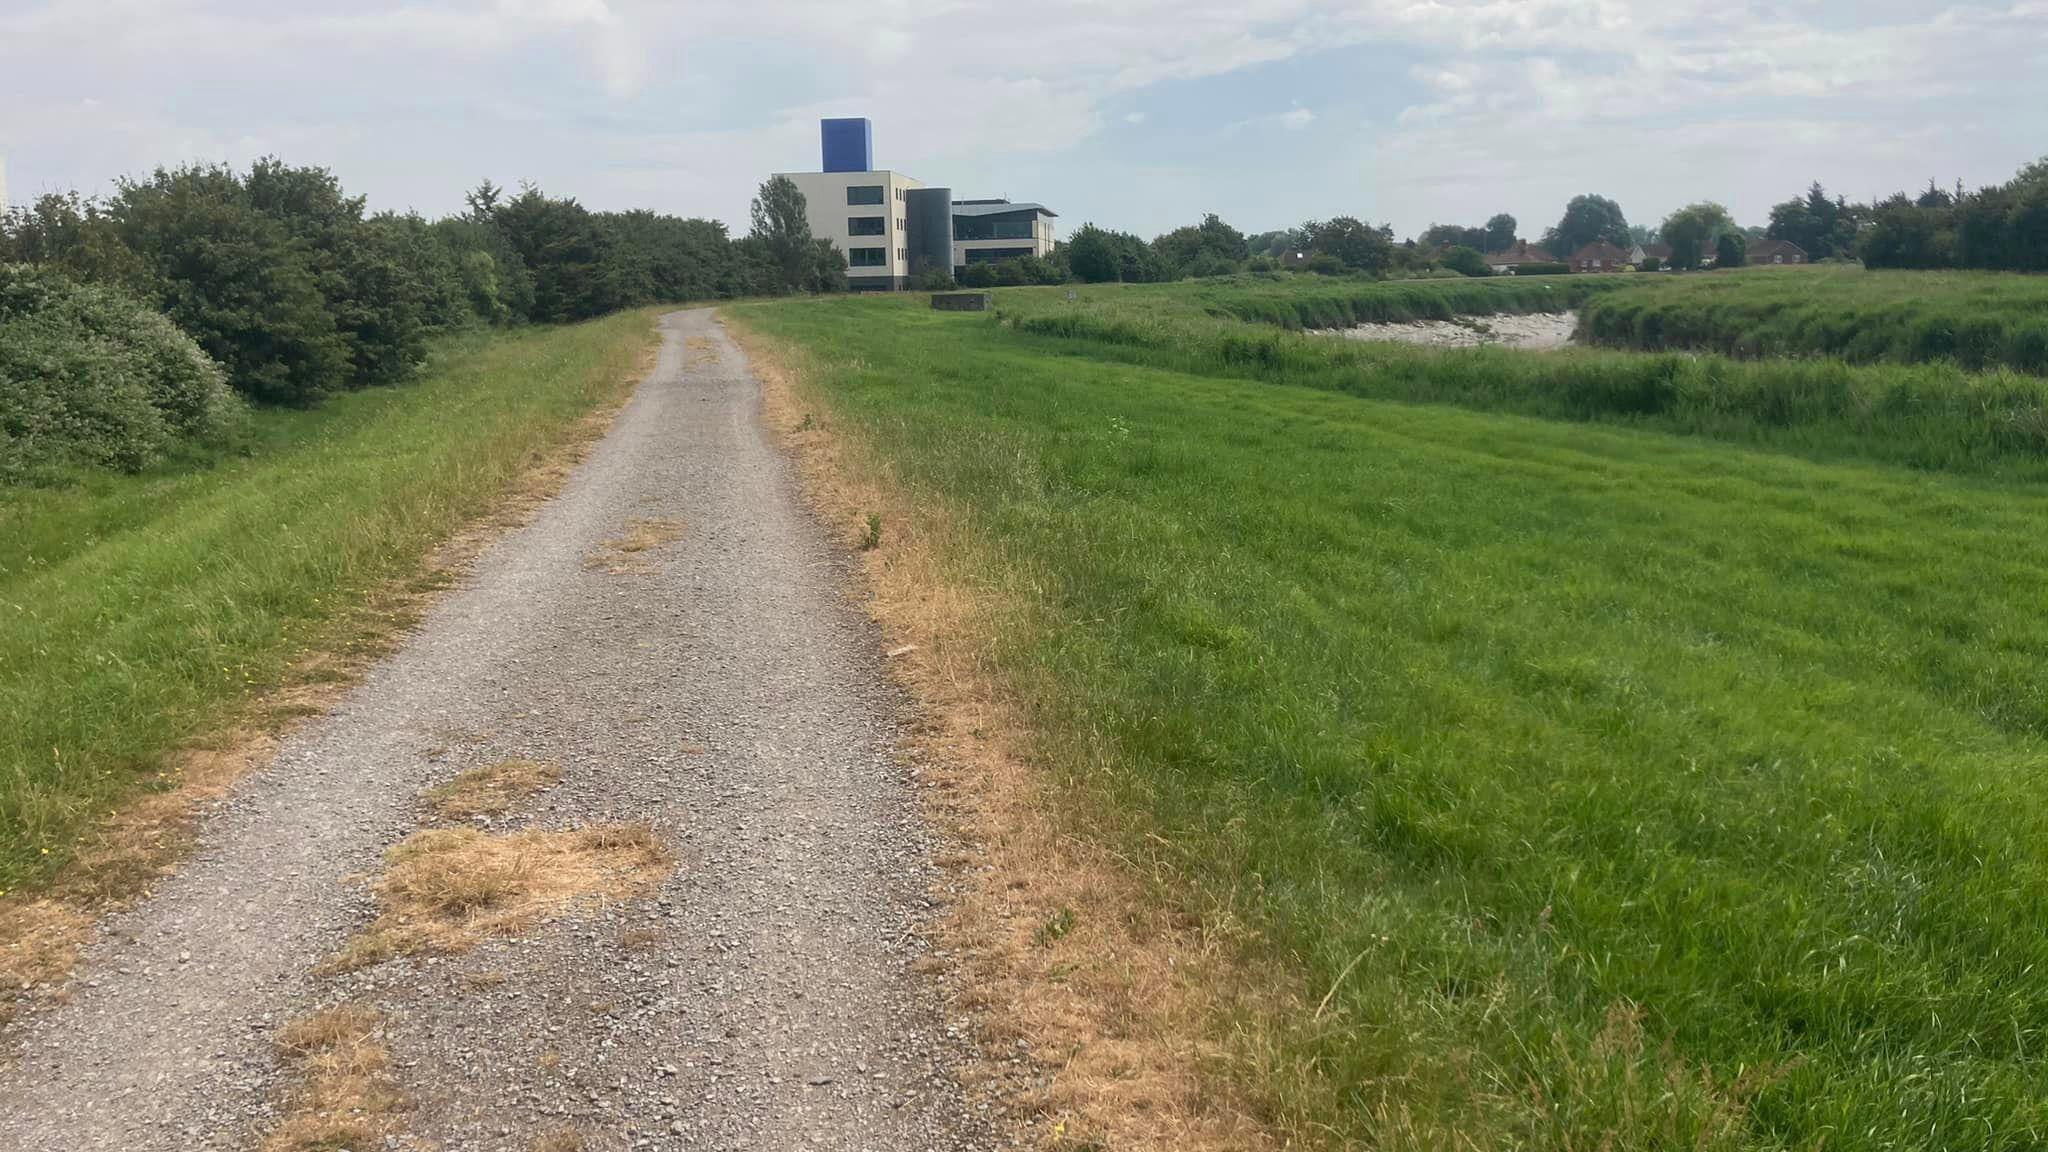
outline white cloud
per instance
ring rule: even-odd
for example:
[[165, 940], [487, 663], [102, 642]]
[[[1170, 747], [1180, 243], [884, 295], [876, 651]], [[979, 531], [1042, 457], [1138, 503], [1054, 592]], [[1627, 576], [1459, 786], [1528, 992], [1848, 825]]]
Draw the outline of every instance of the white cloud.
[[[299, 0], [0, 0], [0, 71], [18, 98], [0, 113], [0, 147], [14, 152], [18, 191], [34, 181], [83, 184], [155, 163], [234, 155], [255, 140], [337, 167], [382, 200], [453, 207], [449, 173], [539, 176], [601, 202], [606, 189], [676, 196], [660, 206], [738, 217], [756, 175], [809, 160], [817, 115], [870, 114], [884, 162], [965, 182], [1002, 170], [1037, 175], [1098, 133], [1112, 104], [1166, 84], [1148, 105], [1219, 76], [1287, 62], [1256, 74], [1315, 103], [1280, 110], [1288, 91], [1255, 93], [1226, 131], [1271, 134], [1268, 162], [1296, 164], [1301, 175], [1266, 181], [1272, 221], [1294, 218], [1328, 140], [1350, 140], [1360, 168], [1339, 174], [1359, 213], [1419, 224], [1465, 211], [1464, 201], [1591, 177], [1666, 198], [1679, 182], [1805, 179], [1839, 165], [1858, 177], [1946, 114], [1928, 111], [1935, 100], [2005, 103], [1931, 138], [1932, 161], [2027, 135], [2027, 99], [2045, 94], [2034, 64], [2048, 53], [2048, 5], [2038, 0], [1945, 7], [1920, 0], [1783, 0], [1765, 8], [1670, 0], [1049, 0], [1023, 11], [1007, 0], [786, 0], [361, 0], [349, 6]], [[1291, 84], [1288, 71], [1345, 50], [1403, 60], [1391, 78], [1412, 95], [1364, 108]], [[1203, 118], [1131, 111], [1120, 121], [1166, 139]], [[1800, 141], [1795, 157], [1759, 145], [1773, 138]]]

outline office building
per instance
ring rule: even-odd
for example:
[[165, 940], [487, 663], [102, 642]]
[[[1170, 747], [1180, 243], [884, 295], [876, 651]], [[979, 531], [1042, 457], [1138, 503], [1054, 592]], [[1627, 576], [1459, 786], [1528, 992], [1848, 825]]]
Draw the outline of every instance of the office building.
[[900, 290], [926, 268], [944, 266], [958, 272], [968, 264], [1050, 253], [1055, 243], [1054, 213], [1043, 205], [986, 199], [954, 201], [949, 187], [928, 187], [912, 176], [874, 167], [871, 123], [863, 117], [821, 121], [821, 171], [779, 174], [791, 180], [805, 197], [808, 222], [813, 235], [831, 241], [847, 257], [849, 286], [855, 290]]

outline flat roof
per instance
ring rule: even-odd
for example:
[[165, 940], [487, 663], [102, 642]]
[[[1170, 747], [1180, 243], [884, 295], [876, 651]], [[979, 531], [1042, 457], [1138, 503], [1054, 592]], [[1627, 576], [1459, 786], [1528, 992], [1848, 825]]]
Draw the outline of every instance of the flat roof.
[[1014, 212], [1036, 212], [1048, 216], [1058, 216], [1055, 212], [1041, 204], [1028, 202], [1018, 203], [979, 201], [955, 201], [952, 206], [953, 214], [957, 216], [977, 216], [1006, 214]]

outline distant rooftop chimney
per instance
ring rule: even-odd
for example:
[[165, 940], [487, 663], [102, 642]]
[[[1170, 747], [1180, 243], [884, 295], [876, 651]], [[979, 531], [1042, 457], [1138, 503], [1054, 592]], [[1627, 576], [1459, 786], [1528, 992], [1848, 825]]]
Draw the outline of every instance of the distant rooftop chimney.
[[868, 118], [826, 118], [821, 121], [822, 168], [825, 173], [873, 171], [872, 126]]

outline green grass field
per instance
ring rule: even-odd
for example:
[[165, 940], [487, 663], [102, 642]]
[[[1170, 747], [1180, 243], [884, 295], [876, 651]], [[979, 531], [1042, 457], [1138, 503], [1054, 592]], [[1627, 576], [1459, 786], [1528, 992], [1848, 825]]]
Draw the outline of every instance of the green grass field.
[[301, 651], [347, 643], [363, 598], [386, 582], [417, 576], [429, 549], [490, 505], [572, 431], [580, 418], [620, 391], [652, 337], [650, 313], [637, 311], [581, 326], [470, 333], [445, 339], [417, 383], [337, 396], [315, 411], [259, 411], [248, 451], [230, 458], [182, 463], [139, 475], [90, 475], [69, 488], [0, 488], [0, 717], [0, 887], [7, 891], [51, 877], [87, 825], [126, 795], [154, 785], [168, 751], [234, 717], [246, 700], [277, 684]]
[[1688, 348], [1748, 357], [1829, 356], [1855, 363], [1950, 361], [1969, 369], [2006, 367], [2036, 375], [2048, 375], [2048, 280], [2038, 276], [1981, 272], [1877, 272], [1831, 267], [1753, 270], [1680, 276], [1630, 277], [1627, 290], [1590, 299], [1582, 314], [1581, 338], [1609, 346], [1642, 349]]
[[[1978, 373], [1947, 364], [1849, 366], [1827, 359], [1747, 361], [1685, 353], [1648, 354], [1579, 348], [1536, 357], [1496, 348], [1448, 352], [1393, 343], [1365, 343], [1291, 332], [1267, 323], [1242, 323], [1221, 315], [1228, 281], [1105, 287], [1082, 291], [1072, 301], [1059, 289], [1008, 289], [997, 299], [998, 318], [1027, 333], [1075, 343], [1070, 352], [1195, 373], [1342, 391], [1359, 397], [1464, 407], [1667, 431], [1754, 444], [1827, 458], [1860, 458], [1934, 470], [1969, 471], [2011, 478], [2048, 478], [2048, 381], [2007, 370]], [[1358, 310], [1398, 314], [1414, 284], [1353, 285]], [[1583, 276], [1576, 282], [1623, 285], [1640, 278]], [[1440, 298], [1477, 307], [1486, 297], [1454, 294]], [[1467, 285], [1513, 285], [1511, 280], [1463, 281]], [[1387, 293], [1390, 302], [1370, 303], [1372, 292]]]
[[[1621, 354], [1585, 353], [1525, 371], [1506, 354], [1359, 353], [1368, 383], [1167, 343], [1108, 327], [1022, 330], [1014, 322], [1069, 308], [1059, 293], [999, 292], [1007, 322], [927, 312], [921, 297], [743, 306], [741, 321], [797, 348], [845, 433], [867, 441], [914, 498], [949, 510], [951, 571], [1025, 597], [998, 655], [1041, 735], [1044, 758], [1095, 800], [1071, 818], [1096, 835], [1169, 856], [1189, 910], [1248, 924], [1253, 964], [1330, 1001], [1242, 1064], [1279, 1124], [1306, 1142], [1389, 1148], [2029, 1149], [2048, 1142], [2048, 614], [2048, 490], [1986, 448], [1970, 467], [1920, 471], [1843, 448], [1878, 417], [1811, 413], [1811, 443], [1714, 434], [1645, 416], [1590, 422], [1516, 400], [1518, 390], [1618, 369]], [[1377, 380], [1506, 375], [1493, 402]], [[1137, 330], [1220, 335], [1195, 325], [1124, 316]], [[1866, 378], [1836, 367], [1852, 395]]]

